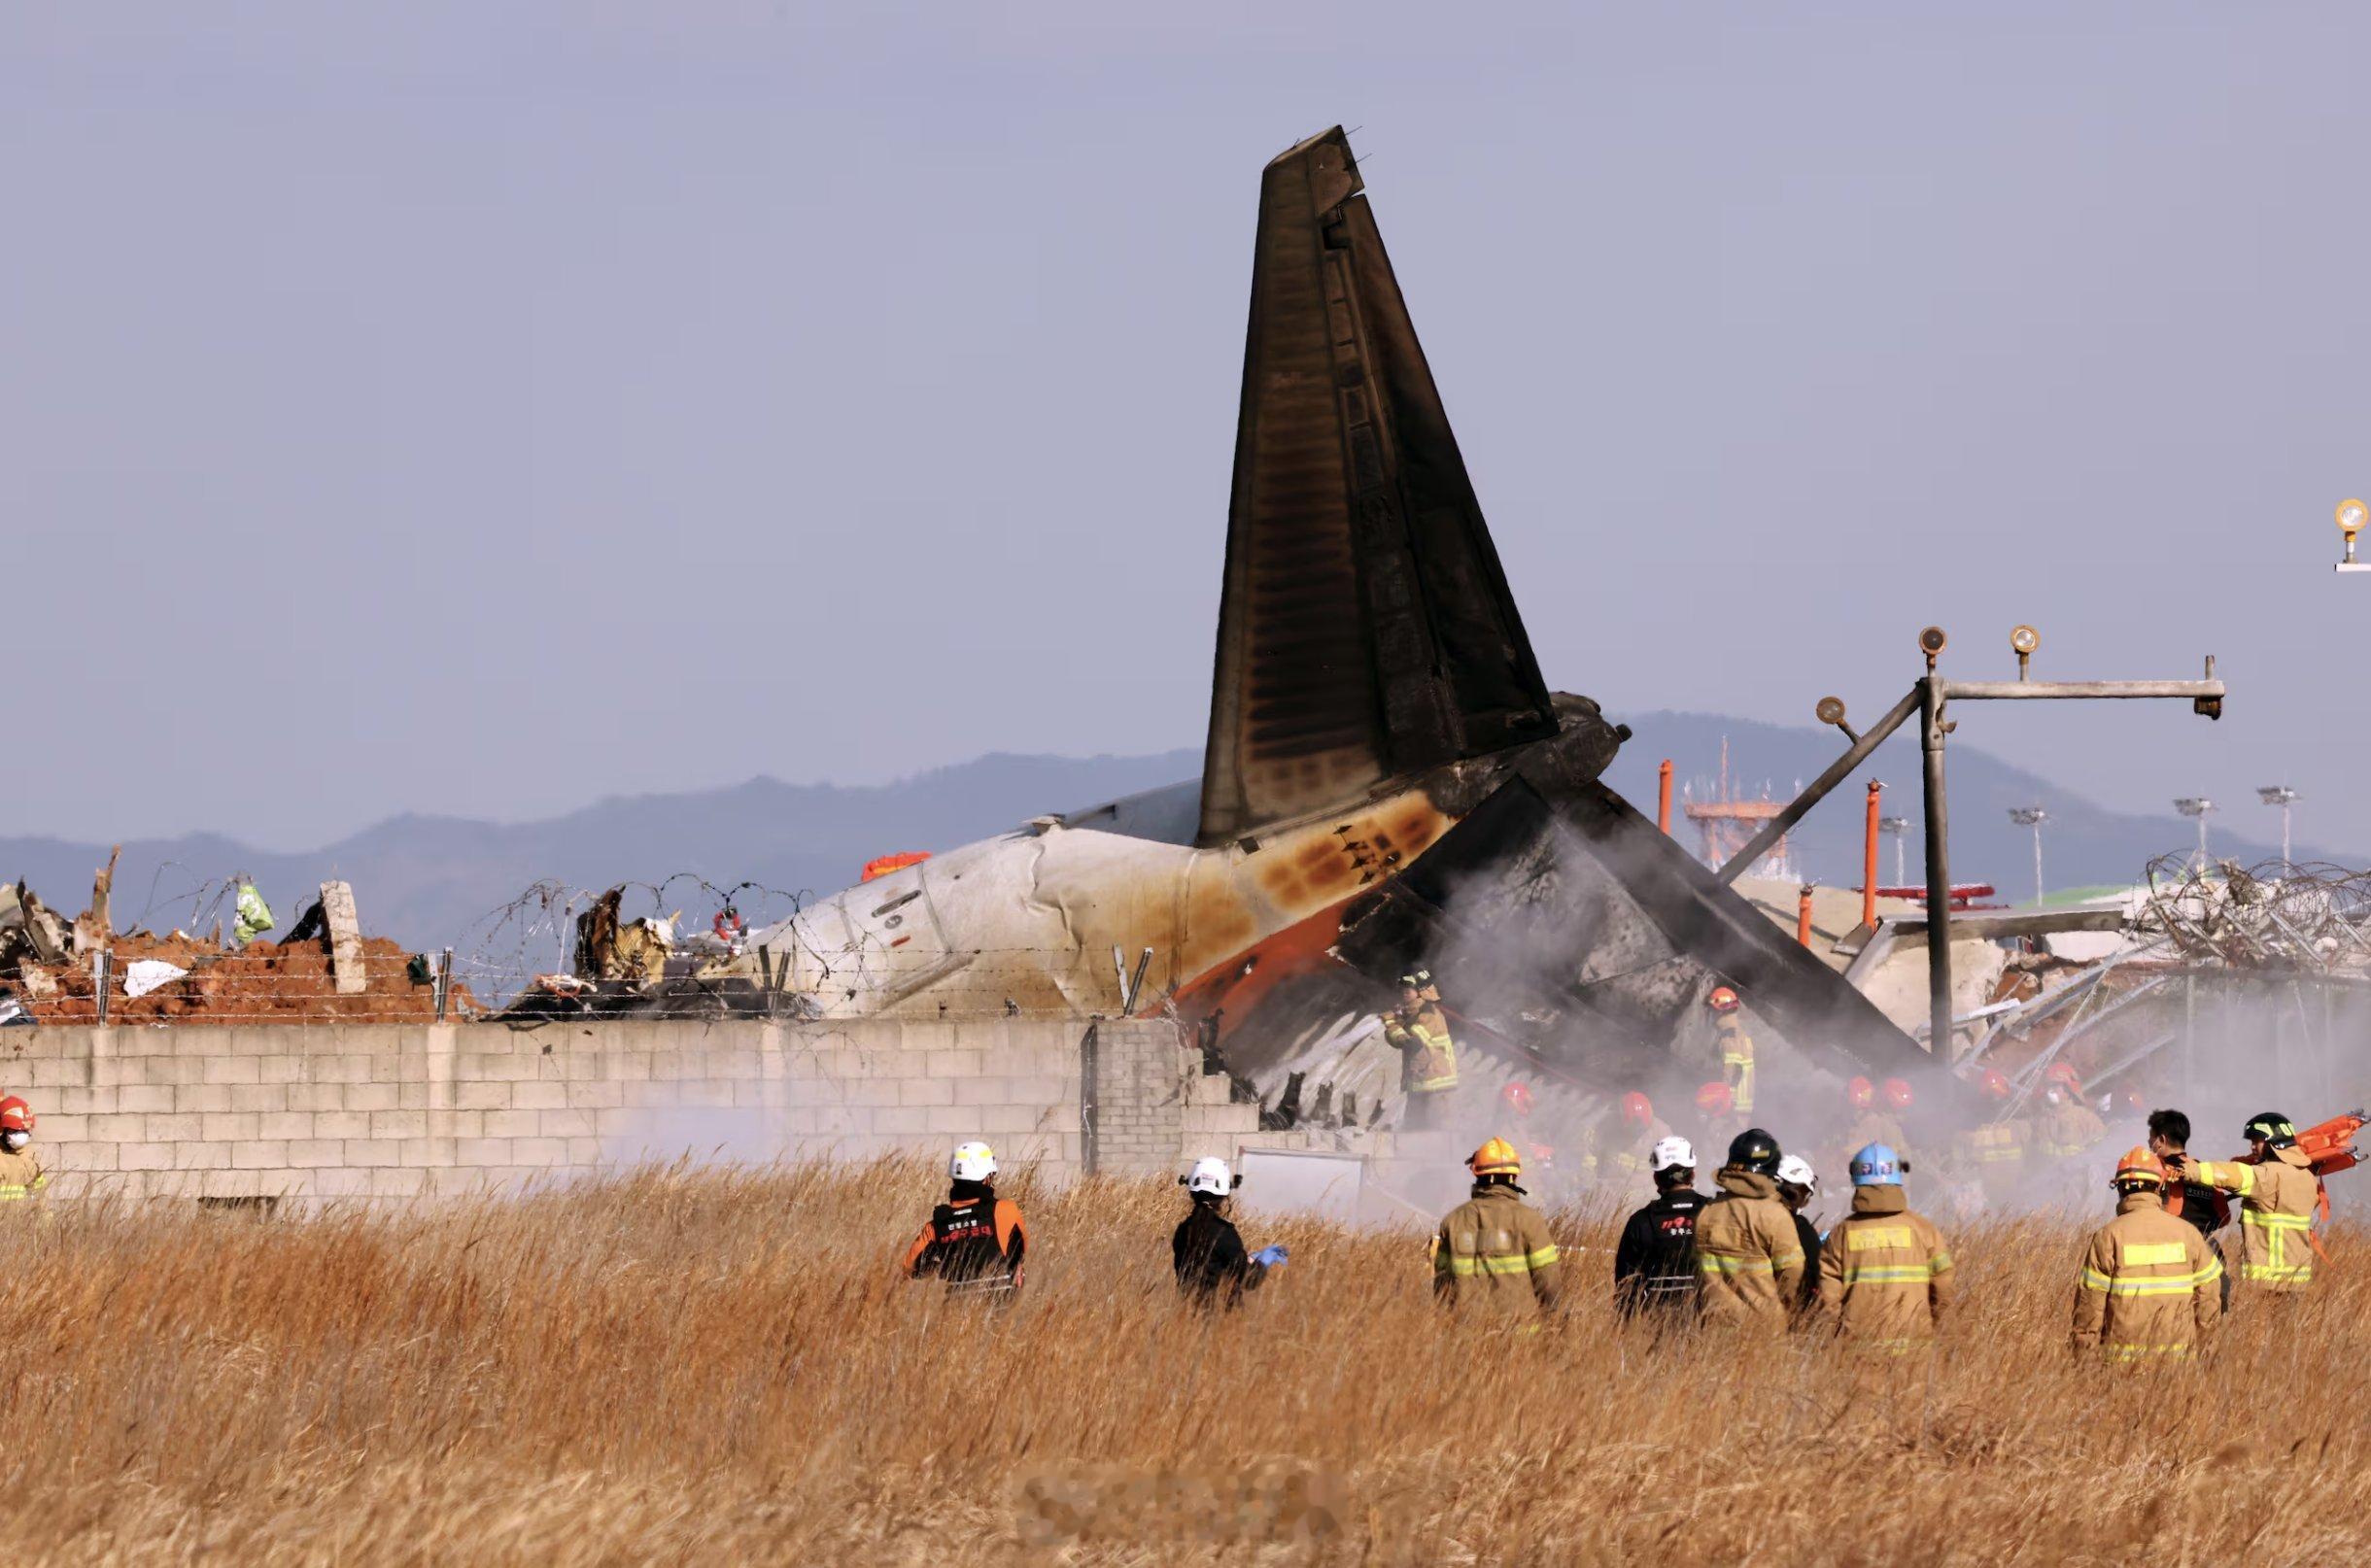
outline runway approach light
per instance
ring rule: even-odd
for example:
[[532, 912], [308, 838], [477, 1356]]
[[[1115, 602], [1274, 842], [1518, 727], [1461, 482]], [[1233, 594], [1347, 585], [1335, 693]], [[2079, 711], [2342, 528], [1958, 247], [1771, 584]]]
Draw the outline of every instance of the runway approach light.
[[2335, 521], [2343, 535], [2344, 545], [2342, 559], [2335, 568], [2340, 571], [2371, 570], [2371, 566], [2356, 561], [2355, 547], [2357, 535], [2371, 519], [2371, 510], [2360, 498], [2349, 498], [2339, 503], [2335, 510]]

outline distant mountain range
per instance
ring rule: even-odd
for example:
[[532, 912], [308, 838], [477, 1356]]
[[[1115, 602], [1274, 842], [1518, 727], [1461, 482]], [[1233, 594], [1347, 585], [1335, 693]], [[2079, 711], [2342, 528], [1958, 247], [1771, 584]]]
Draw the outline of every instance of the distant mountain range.
[[[855, 881], [868, 858], [911, 849], [943, 850], [1056, 812], [1196, 775], [1198, 749], [1151, 756], [1074, 758], [996, 754], [880, 786], [792, 785], [766, 777], [715, 790], [610, 799], [556, 819], [516, 825], [407, 814], [308, 854], [264, 853], [209, 834], [126, 843], [112, 901], [118, 926], [193, 927], [203, 910], [195, 891], [242, 872], [255, 878], [286, 927], [325, 878], [351, 881], [365, 929], [423, 948], [446, 945], [517, 967], [551, 967], [561, 956], [556, 934], [526, 935], [497, 914], [535, 884], [552, 879], [573, 890], [668, 882], [663, 903], [704, 923], [715, 906], [695, 878], [720, 888], [754, 881], [739, 902], [752, 921], [787, 911], [791, 895], [831, 893]], [[2193, 841], [2184, 820], [2117, 815], [1969, 745], [1950, 752], [1955, 879], [1995, 881], [2007, 902], [2031, 899], [2031, 837], [2005, 815], [2009, 805], [2045, 804], [2045, 866], [2052, 886], [2130, 882], [2151, 856]], [[1770, 784], [1780, 800], [1823, 768], [1841, 747], [1833, 732], [1783, 728], [1714, 716], [1657, 712], [1630, 718], [1635, 733], [1608, 776], [1645, 813], [1654, 811], [1657, 762], [1670, 756], [1680, 781], [1714, 776], [1726, 735], [1733, 774]], [[1887, 811], [1912, 820], [1907, 857], [1911, 881], [1920, 878], [1915, 740], [1898, 737], [1812, 814], [1795, 839], [1799, 865], [1817, 881], [1858, 886], [1863, 777], [1889, 779]], [[70, 916], [84, 907], [106, 846], [21, 835], [0, 838], [0, 878], [25, 877], [46, 902]], [[2254, 862], [2277, 848], [2216, 832], [2215, 852]], [[652, 895], [637, 891], [626, 912], [649, 912]], [[1894, 879], [1891, 842], [1886, 845], [1879, 880]]]

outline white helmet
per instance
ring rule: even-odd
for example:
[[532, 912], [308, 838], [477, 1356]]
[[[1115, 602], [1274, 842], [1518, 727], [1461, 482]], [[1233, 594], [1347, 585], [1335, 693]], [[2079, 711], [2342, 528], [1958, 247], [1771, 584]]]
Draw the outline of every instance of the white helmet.
[[1776, 1173], [1776, 1180], [1781, 1184], [1799, 1186], [1816, 1192], [1817, 1180], [1815, 1171], [1808, 1161], [1797, 1155], [1786, 1155], [1780, 1159]]
[[950, 1176], [956, 1180], [986, 1181], [996, 1174], [998, 1168], [993, 1149], [985, 1142], [974, 1141], [958, 1145], [953, 1152], [949, 1167]]
[[1674, 1136], [1662, 1139], [1654, 1144], [1650, 1152], [1650, 1171], [1657, 1173], [1678, 1168], [1694, 1169], [1697, 1163], [1691, 1143], [1684, 1138]]
[[1189, 1192], [1225, 1196], [1233, 1190], [1234, 1183], [1226, 1162], [1217, 1157], [1205, 1157], [1196, 1161], [1189, 1175], [1183, 1179]]

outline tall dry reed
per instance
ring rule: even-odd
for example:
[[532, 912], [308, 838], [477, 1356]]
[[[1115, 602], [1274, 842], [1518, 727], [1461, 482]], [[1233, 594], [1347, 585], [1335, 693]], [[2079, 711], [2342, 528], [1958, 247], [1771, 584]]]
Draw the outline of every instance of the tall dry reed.
[[921, 1165], [628, 1175], [597, 1186], [427, 1211], [262, 1221], [155, 1208], [13, 1216], [0, 1290], [0, 1381], [9, 1439], [0, 1512], [15, 1563], [115, 1561], [625, 1563], [1361, 1560], [1382, 1562], [2286, 1563], [2338, 1557], [2371, 1537], [2371, 1291], [2352, 1235], [2318, 1297], [2293, 1312], [2244, 1312], [2203, 1368], [2123, 1375], [2070, 1360], [2064, 1335], [2079, 1229], [2036, 1219], [1953, 1236], [1964, 1272], [1962, 1321], [1931, 1363], [1872, 1362], [1804, 1339], [1758, 1346], [1651, 1337], [1617, 1325], [1605, 1302], [1610, 1214], [1563, 1214], [1576, 1299], [1549, 1332], [1518, 1336], [1444, 1321], [1429, 1301], [1422, 1238], [1297, 1222], [1246, 1228], [1292, 1246], [1291, 1265], [1232, 1318], [1181, 1311], [1168, 1284], [1166, 1237], [1182, 1207], [1174, 1186], [1093, 1182], [1049, 1195], [1016, 1182], [1037, 1244], [1026, 1295], [988, 1313], [897, 1279], [892, 1263], [940, 1188]]

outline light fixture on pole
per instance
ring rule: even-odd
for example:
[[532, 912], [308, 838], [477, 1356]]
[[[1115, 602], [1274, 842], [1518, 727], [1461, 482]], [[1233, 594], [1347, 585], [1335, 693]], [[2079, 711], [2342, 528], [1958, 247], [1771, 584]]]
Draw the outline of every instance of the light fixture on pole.
[[2300, 798], [2298, 792], [2285, 785], [2259, 788], [2257, 792], [2263, 803], [2280, 807], [2282, 815], [2282, 859], [2285, 866], [2291, 862], [2291, 805]]
[[1907, 817], [1897, 816], [1882, 817], [1879, 826], [1881, 831], [1894, 838], [1896, 869], [1895, 886], [1907, 886], [1905, 855], [1905, 846], [1908, 823]]
[[2195, 820], [2198, 828], [2197, 867], [2203, 874], [2209, 865], [2207, 835], [2207, 816], [2218, 808], [2211, 799], [2202, 798], [2178, 798], [2174, 802], [2179, 812]]
[[2371, 511], [2360, 498], [2349, 498], [2339, 503], [2335, 510], [2335, 519], [2344, 538], [2342, 558], [2334, 569], [2343, 572], [2371, 570], [2371, 563], [2357, 562], [2355, 554], [2356, 537], [2371, 518]]
[[2035, 881], [2035, 906], [2040, 909], [2044, 902], [2042, 826], [2048, 818], [2048, 814], [2041, 805], [2009, 808], [2009, 813], [2013, 823], [2031, 828], [2033, 835]]

